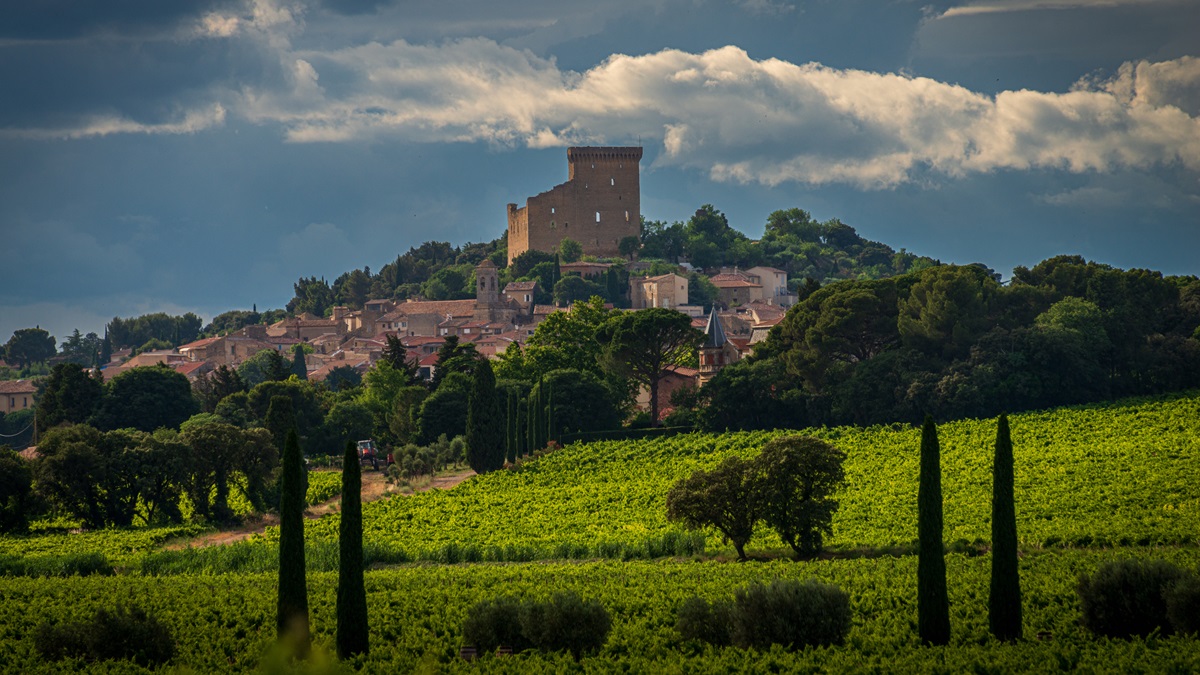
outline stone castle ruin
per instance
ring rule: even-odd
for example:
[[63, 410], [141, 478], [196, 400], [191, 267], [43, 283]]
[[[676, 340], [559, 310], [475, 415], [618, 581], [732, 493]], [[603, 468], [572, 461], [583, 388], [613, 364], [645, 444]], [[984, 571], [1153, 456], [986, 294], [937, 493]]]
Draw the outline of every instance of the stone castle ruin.
[[642, 154], [642, 147], [570, 147], [567, 152], [568, 164], [568, 181], [527, 200], [523, 208], [512, 202], [507, 205], [508, 231], [508, 262], [527, 250], [554, 251], [565, 237], [580, 242], [585, 254], [601, 257], [619, 257], [618, 244], [623, 237], [640, 236], [640, 182], [639, 165]]

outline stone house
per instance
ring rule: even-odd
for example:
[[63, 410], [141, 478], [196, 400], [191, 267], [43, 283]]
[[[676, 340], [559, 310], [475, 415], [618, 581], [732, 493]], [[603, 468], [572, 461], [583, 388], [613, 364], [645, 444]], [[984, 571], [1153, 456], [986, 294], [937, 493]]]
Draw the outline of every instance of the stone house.
[[632, 309], [641, 309], [654, 307], [675, 308], [681, 305], [688, 305], [688, 278], [672, 273], [651, 277], [630, 277], [630, 299]]
[[31, 380], [5, 380], [0, 382], [0, 413], [6, 414], [34, 407], [37, 388]]

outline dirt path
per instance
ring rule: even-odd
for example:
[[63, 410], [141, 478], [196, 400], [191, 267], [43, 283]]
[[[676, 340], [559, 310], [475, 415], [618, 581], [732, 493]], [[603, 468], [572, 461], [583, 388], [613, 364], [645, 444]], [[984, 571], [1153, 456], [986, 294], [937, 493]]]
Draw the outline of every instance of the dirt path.
[[[269, 526], [278, 525], [279, 519], [277, 514], [249, 516], [246, 521], [234, 528], [204, 533], [194, 538], [179, 541], [164, 547], [169, 550], [177, 550], [190, 547], [197, 548], [230, 544], [245, 540], [253, 535], [261, 533]], [[378, 500], [389, 496], [408, 494], [399, 490], [387, 481], [382, 471], [369, 471], [362, 474], [362, 499], [364, 503]], [[476, 474], [469, 468], [454, 473], [438, 475], [427, 484], [416, 488], [413, 492], [421, 492], [436, 488], [441, 489], [450, 489]], [[340, 505], [341, 499], [340, 495], [328, 501], [308, 508], [305, 512], [306, 519], [314, 520], [337, 510]]]

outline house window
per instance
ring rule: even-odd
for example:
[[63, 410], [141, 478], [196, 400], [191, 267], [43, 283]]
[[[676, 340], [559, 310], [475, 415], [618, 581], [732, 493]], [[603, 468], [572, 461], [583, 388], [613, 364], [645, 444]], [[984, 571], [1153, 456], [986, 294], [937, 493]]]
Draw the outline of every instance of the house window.
[[525, 302], [529, 302], [530, 300], [530, 294], [525, 294], [524, 296], [524, 300]]

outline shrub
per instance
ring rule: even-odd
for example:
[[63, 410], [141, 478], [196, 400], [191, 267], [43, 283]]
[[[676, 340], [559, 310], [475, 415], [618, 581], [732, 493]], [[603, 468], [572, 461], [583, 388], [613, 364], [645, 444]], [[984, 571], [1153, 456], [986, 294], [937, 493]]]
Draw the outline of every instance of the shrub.
[[851, 626], [851, 613], [848, 594], [834, 586], [813, 581], [803, 582], [777, 580], [768, 585], [753, 584], [736, 591], [733, 602], [710, 602], [698, 597], [689, 598], [677, 611], [676, 629], [684, 640], [699, 640], [720, 646], [731, 644], [746, 648], [753, 647], [763, 649], [778, 644], [794, 650], [809, 646], [842, 644]]
[[1175, 566], [1164, 561], [1125, 560], [1103, 564], [1093, 576], [1081, 575], [1077, 588], [1081, 605], [1083, 625], [1096, 634], [1111, 637], [1145, 636], [1158, 629], [1166, 633], [1170, 632], [1165, 594], [1173, 584], [1183, 579], [1185, 573]]
[[558, 593], [546, 602], [524, 601], [511, 597], [503, 597], [479, 602], [471, 609], [463, 625], [464, 642], [473, 645], [482, 652], [490, 652], [501, 646], [509, 646], [516, 652], [531, 648], [547, 651], [569, 651], [576, 659], [603, 646], [611, 627], [611, 620], [606, 609], [598, 601], [584, 601], [576, 593]]
[[600, 602], [593, 600], [585, 601], [575, 593], [565, 592], [556, 594], [547, 602], [526, 604], [522, 611], [521, 622], [522, 632], [535, 648], [545, 651], [569, 651], [578, 660], [586, 653], [597, 651], [604, 645], [611, 627], [611, 620], [607, 611]]
[[1189, 575], [1175, 583], [1167, 592], [1166, 598], [1167, 614], [1173, 629], [1178, 633], [1191, 634], [1200, 633], [1200, 575]]
[[531, 646], [522, 633], [521, 626], [522, 602], [514, 597], [506, 596], [480, 602], [471, 608], [463, 625], [463, 636], [465, 643], [473, 645], [481, 652], [492, 652], [501, 646], [507, 646], [516, 651], [520, 651]]
[[842, 643], [851, 626], [849, 595], [835, 586], [812, 581], [804, 582], [777, 580], [768, 585], [753, 584], [736, 591], [731, 616], [730, 636], [734, 644], [743, 647], [767, 648], [772, 644], [781, 644], [791, 649]]
[[175, 644], [168, 628], [142, 609], [118, 607], [115, 611], [100, 608], [91, 621], [66, 623], [57, 625], [44, 623], [39, 626], [35, 634], [35, 648], [46, 660], [58, 660], [64, 658], [80, 658], [90, 661], [128, 659], [142, 666], [165, 663], [175, 655]]
[[730, 604], [726, 602], [710, 603], [701, 597], [692, 597], [685, 601], [677, 611], [676, 622], [676, 630], [684, 640], [697, 640], [720, 646], [726, 646], [731, 644], [729, 632], [730, 618]]

